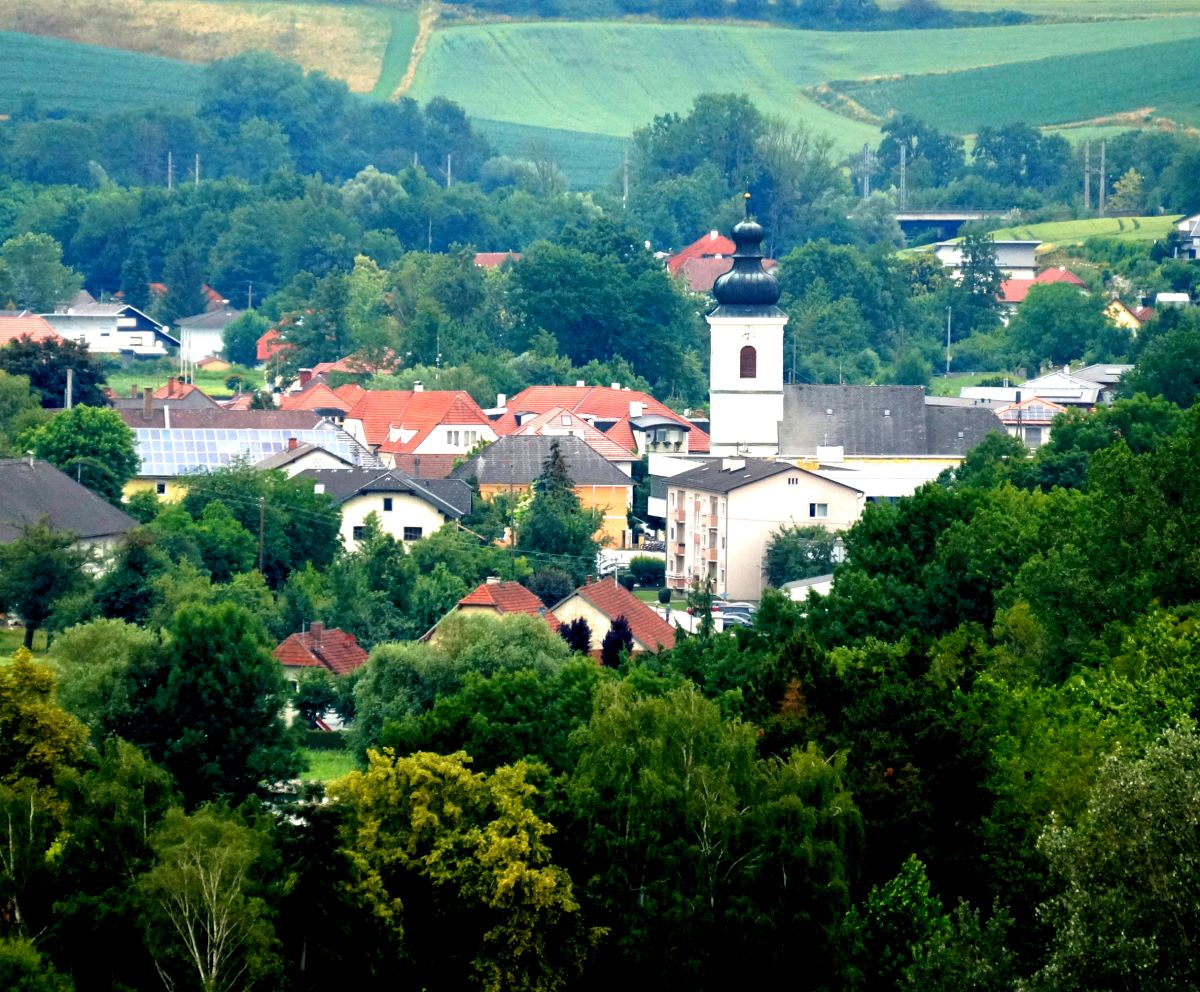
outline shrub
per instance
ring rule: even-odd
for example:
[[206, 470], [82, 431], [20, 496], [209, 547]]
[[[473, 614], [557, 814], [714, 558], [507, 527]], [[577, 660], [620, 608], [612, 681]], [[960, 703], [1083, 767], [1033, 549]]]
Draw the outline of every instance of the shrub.
[[626, 571], [622, 571], [617, 574], [617, 581], [627, 590], [632, 591], [637, 583], [632, 572]]
[[630, 560], [629, 569], [638, 585], [644, 587], [652, 587], [661, 586], [665, 579], [665, 560], [654, 556], [635, 556]]
[[659, 589], [657, 598], [659, 603], [665, 605], [671, 603], [671, 590], [665, 587]]

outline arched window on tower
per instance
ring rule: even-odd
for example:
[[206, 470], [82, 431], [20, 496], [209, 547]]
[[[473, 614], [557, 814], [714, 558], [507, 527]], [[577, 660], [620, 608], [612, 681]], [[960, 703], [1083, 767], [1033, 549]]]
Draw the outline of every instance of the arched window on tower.
[[742, 348], [740, 352], [740, 378], [747, 379], [756, 377], [756, 351], [753, 346], [747, 345]]

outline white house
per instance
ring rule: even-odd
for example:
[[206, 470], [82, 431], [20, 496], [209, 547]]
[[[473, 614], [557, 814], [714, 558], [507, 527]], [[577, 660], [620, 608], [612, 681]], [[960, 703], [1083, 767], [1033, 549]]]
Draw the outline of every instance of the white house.
[[[993, 240], [996, 264], [1006, 280], [1034, 280], [1038, 273], [1038, 266], [1035, 253], [1042, 243], [1036, 240]], [[935, 247], [935, 256], [956, 280], [961, 274], [962, 252], [962, 240], [952, 240], [938, 243]]]
[[140, 357], [163, 357], [179, 347], [180, 341], [168, 333], [165, 326], [131, 305], [119, 303], [84, 303], [68, 305], [63, 311], [42, 315], [62, 338], [82, 342], [91, 353], [104, 354], [126, 353]]
[[861, 516], [865, 495], [855, 488], [783, 462], [738, 458], [722, 458], [675, 476], [667, 482], [667, 584], [676, 591], [690, 588], [694, 581], [712, 580], [714, 590], [735, 599], [759, 599], [765, 584], [765, 555], [772, 536], [784, 526], [820, 526], [834, 532], [848, 528]]
[[413, 479], [394, 469], [307, 470], [296, 477], [312, 480], [316, 491], [328, 493], [342, 513], [341, 540], [348, 550], [356, 550], [365, 533], [367, 517], [374, 513], [383, 531], [398, 540], [409, 543], [431, 534], [448, 521], [458, 519], [471, 510], [471, 489], [464, 481], [446, 479]]
[[224, 349], [224, 329], [241, 315], [242, 311], [227, 306], [217, 309], [206, 310], [202, 313], [177, 319], [177, 326], [182, 356], [188, 362], [197, 362], [207, 357], [221, 355]]

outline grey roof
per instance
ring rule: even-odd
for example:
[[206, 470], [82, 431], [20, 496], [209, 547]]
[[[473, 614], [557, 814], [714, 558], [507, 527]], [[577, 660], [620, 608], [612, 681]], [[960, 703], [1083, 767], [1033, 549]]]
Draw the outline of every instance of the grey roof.
[[282, 468], [302, 458], [312, 452], [323, 451], [328, 455], [342, 461], [348, 468], [352, 463], [341, 455], [323, 448], [319, 445], [309, 441], [305, 441], [297, 444], [294, 448], [290, 447], [269, 456], [254, 464], [255, 468], [263, 471]]
[[122, 535], [137, 526], [136, 521], [47, 462], [16, 459], [0, 459], [0, 490], [4, 495], [0, 502], [0, 542], [9, 542], [19, 537], [21, 526], [38, 523], [44, 516], [53, 529], [70, 532], [81, 538], [94, 539]]
[[1109, 364], [1095, 364], [1073, 370], [1070, 374], [1078, 378], [1104, 385], [1113, 385], [1119, 382], [1124, 373], [1128, 372], [1133, 366], [1129, 364], [1107, 363]]
[[[468, 484], [460, 480], [417, 480], [396, 469], [350, 469], [346, 470], [308, 470], [299, 474], [296, 478], [305, 478], [321, 484], [336, 504], [340, 504], [359, 494], [371, 492], [388, 493], [409, 493], [428, 502], [448, 517], [457, 519], [471, 510], [471, 491]], [[455, 486], [439, 485], [454, 482]]]
[[[303, 430], [317, 429], [323, 418], [312, 411], [264, 410], [231, 410], [220, 407], [191, 410], [170, 409], [170, 428], [197, 428]], [[144, 418], [142, 408], [124, 409], [118, 410], [126, 424], [132, 428], [152, 427], [161, 428], [166, 427], [163, 409], [159, 406], [153, 410], [149, 419]]]
[[452, 478], [467, 480], [473, 477], [481, 484], [509, 484], [523, 486], [532, 483], [541, 473], [553, 442], [557, 442], [574, 485], [633, 486], [632, 480], [580, 439], [574, 436], [513, 435], [502, 437], [453, 472]]
[[[727, 493], [738, 488], [790, 471], [795, 471], [796, 467], [786, 462], [775, 462], [759, 459], [738, 457], [725, 459], [714, 459], [704, 465], [668, 478], [667, 485], [672, 488], [683, 488], [700, 489], [708, 492]], [[731, 470], [727, 465], [738, 466]]]
[[242, 315], [242, 311], [229, 307], [209, 310], [201, 313], [177, 319], [175, 322], [178, 327], [192, 329], [222, 329]]
[[980, 407], [937, 406], [926, 403], [922, 387], [886, 386], [791, 385], [784, 387], [784, 415], [778, 435], [781, 457], [814, 457], [819, 446], [841, 446], [846, 456], [915, 456], [964, 454], [983, 440], [989, 431], [1003, 429], [993, 411]]

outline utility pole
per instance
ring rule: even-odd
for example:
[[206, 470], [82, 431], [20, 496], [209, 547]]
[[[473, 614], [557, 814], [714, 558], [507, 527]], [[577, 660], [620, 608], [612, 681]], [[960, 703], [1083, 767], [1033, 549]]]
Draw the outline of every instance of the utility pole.
[[447, 152], [446, 179], [446, 187], [449, 188], [452, 184], [452, 154]]
[[622, 204], [623, 210], [627, 208], [628, 197], [629, 193], [629, 155], [628, 146], [624, 148], [623, 165], [623, 185]]
[[900, 155], [899, 162], [899, 206], [902, 211], [906, 208], [906, 158], [907, 146], [901, 143], [899, 151]]
[[1106, 208], [1106, 170], [1105, 161], [1106, 143], [1102, 140], [1100, 154], [1099, 179], [1098, 208], [1100, 216], [1105, 216]]
[[258, 553], [258, 568], [261, 575], [264, 571], [264, 553], [265, 549], [264, 545], [265, 525], [265, 497], [260, 496], [258, 501], [259, 505], [259, 530]]
[[951, 345], [952, 307], [947, 307], [946, 338], [946, 356], [945, 373], [948, 378], [950, 373], [951, 357], [950, 345]]
[[173, 188], [173, 154], [172, 150], [168, 150], [167, 165], [167, 189], [170, 190]]
[[194, 165], [194, 185], [198, 187], [200, 182], [200, 156], [198, 152], [195, 154]]
[[1090, 141], [1085, 141], [1083, 179], [1083, 204], [1085, 211], [1089, 211], [1091, 207], [1090, 186], [1091, 171], [1090, 162]]
[[247, 281], [247, 310], [253, 309], [253, 281]]
[[73, 389], [74, 369], [69, 366], [66, 371], [65, 409], [70, 410], [73, 406]]
[[862, 161], [862, 193], [863, 199], [869, 198], [871, 190], [870, 187], [870, 153], [869, 144], [864, 143]]

